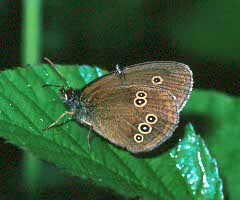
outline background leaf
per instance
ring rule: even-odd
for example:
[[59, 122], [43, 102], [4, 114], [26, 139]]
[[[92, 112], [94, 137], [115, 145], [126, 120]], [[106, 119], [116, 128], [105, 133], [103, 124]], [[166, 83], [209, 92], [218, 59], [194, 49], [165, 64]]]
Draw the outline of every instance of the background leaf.
[[[56, 72], [53, 68], [46, 65], [40, 66], [29, 66], [25, 68], [19, 68], [2, 72], [0, 78], [1, 89], [0, 98], [0, 107], [1, 111], [0, 120], [0, 135], [5, 138], [10, 142], [22, 148], [31, 152], [38, 157], [52, 163], [61, 169], [73, 175], [89, 181], [90, 180], [94, 181], [96, 185], [100, 186], [109, 187], [117, 193], [129, 198], [140, 197], [144, 199], [196, 199], [200, 198], [211, 199], [223, 199], [222, 182], [219, 176], [216, 161], [210, 157], [209, 153], [204, 143], [199, 136], [196, 136], [191, 126], [189, 126], [182, 141], [175, 148], [170, 151], [163, 153], [161, 148], [149, 156], [148, 154], [141, 156], [135, 156], [126, 151], [120, 150], [108, 142], [98, 136], [93, 140], [92, 145], [94, 152], [90, 151], [87, 144], [87, 138], [88, 130], [80, 126], [74, 122], [67, 122], [62, 126], [51, 129], [42, 133], [41, 130], [56, 120], [66, 109], [59, 98], [58, 88], [52, 87], [41, 88], [41, 86], [46, 84], [67, 85]], [[58, 66], [60, 71], [66, 76], [73, 88], [82, 88], [87, 83], [93, 79], [93, 75], [100, 76], [106, 72], [96, 68], [72, 66]]]
[[239, 199], [240, 195], [239, 191], [240, 185], [240, 175], [239, 171], [240, 161], [240, 146], [238, 145], [240, 129], [240, 99], [235, 97], [227, 96], [227, 95], [212, 91], [211, 92], [198, 90], [198, 91], [192, 94], [190, 100], [183, 111], [183, 115], [185, 115], [187, 121], [190, 119], [199, 132], [201, 132], [201, 135], [205, 140], [212, 154], [218, 161], [220, 170], [220, 174], [223, 176], [224, 182], [227, 188], [229, 197], [231, 199]]

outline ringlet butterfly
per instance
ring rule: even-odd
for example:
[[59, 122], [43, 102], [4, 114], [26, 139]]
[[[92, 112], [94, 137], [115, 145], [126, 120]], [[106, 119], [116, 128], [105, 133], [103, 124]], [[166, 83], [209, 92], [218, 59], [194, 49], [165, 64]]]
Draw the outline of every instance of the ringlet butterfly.
[[193, 82], [192, 72], [188, 66], [184, 64], [172, 61], [149, 62], [133, 65], [121, 70], [117, 64], [116, 71], [99, 78], [87, 85], [82, 89], [72, 89], [70, 85], [57, 68], [49, 59], [45, 58], [58, 72], [67, 83], [69, 88], [61, 87], [60, 91], [60, 95], [65, 104], [71, 110], [64, 113], [52, 124], [43, 131], [53, 127], [62, 118], [67, 114], [72, 115], [75, 120], [81, 124], [90, 125], [90, 130], [92, 129], [111, 142], [133, 153], [147, 152], [157, 147], [170, 137], [177, 126], [179, 122], [179, 114], [185, 105], [189, 98], [192, 90]]

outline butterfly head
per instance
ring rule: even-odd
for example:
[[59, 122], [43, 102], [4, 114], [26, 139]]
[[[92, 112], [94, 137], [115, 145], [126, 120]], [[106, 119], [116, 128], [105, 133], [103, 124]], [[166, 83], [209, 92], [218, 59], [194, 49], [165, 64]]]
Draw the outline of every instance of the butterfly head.
[[80, 102], [81, 91], [79, 90], [74, 90], [70, 87], [69, 86], [66, 90], [66, 88], [62, 87], [60, 90], [60, 96], [61, 98], [68, 107], [72, 108], [77, 107], [77, 106]]

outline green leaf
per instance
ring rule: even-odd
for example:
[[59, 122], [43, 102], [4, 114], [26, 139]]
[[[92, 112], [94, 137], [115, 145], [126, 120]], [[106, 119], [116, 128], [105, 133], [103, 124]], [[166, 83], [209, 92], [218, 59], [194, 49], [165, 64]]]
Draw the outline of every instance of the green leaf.
[[210, 154], [204, 142], [199, 135], [196, 135], [191, 125], [186, 128], [186, 133], [183, 141], [178, 144], [178, 147], [173, 149], [170, 154], [176, 161], [176, 166], [181, 172], [183, 177], [187, 179], [188, 185], [193, 193], [199, 199], [223, 199], [222, 188], [222, 182], [219, 177], [216, 160], [211, 158]]
[[193, 124], [197, 129], [197, 130], [201, 131], [201, 135], [205, 140], [208, 146], [213, 157], [217, 159], [219, 167], [220, 173], [224, 179], [224, 183], [226, 192], [229, 199], [240, 199], [240, 174], [239, 170], [240, 162], [240, 147], [239, 143], [240, 123], [240, 99], [236, 97], [230, 96], [218, 92], [210, 91], [212, 92], [206, 91], [195, 90], [191, 96], [191, 98], [184, 109], [182, 114], [187, 115], [191, 119]]
[[[75, 122], [69, 121], [65, 118], [66, 123], [62, 126], [56, 127], [41, 133], [41, 130], [55, 121], [60, 115], [67, 110], [59, 98], [58, 88], [54, 87], [40, 88], [44, 84], [66, 85], [65, 81], [56, 72], [53, 68], [47, 65], [40, 66], [32, 66], [10, 70], [1, 73], [0, 78], [1, 89], [0, 96], [0, 136], [5, 138], [15, 145], [31, 152], [39, 158], [46, 160], [73, 175], [89, 181], [93, 180], [96, 185], [107, 187], [128, 198], [139, 197], [145, 199], [223, 199], [222, 182], [219, 176], [216, 161], [212, 159], [203, 141], [200, 137], [195, 135], [193, 128], [189, 125], [186, 130], [184, 139], [174, 148], [170, 152], [159, 153], [151, 157], [138, 157], [117, 148], [113, 145], [99, 137], [94, 138], [92, 145], [94, 152], [89, 150], [87, 142], [88, 129], [80, 126]], [[95, 77], [105, 74], [106, 72], [96, 68], [73, 66], [58, 66], [60, 71], [68, 80], [73, 88], [81, 88]]]

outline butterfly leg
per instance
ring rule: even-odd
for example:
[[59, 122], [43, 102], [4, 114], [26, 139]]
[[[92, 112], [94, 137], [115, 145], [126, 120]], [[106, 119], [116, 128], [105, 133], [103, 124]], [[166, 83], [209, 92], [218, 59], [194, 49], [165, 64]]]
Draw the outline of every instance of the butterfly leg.
[[90, 128], [88, 136], [88, 143], [89, 149], [93, 152], [94, 151], [91, 146], [91, 142], [90, 144], [91, 140], [90, 142], [91, 138], [90, 137], [92, 129], [93, 129], [91, 125]]
[[88, 145], [90, 150], [93, 151], [92, 147], [91, 146], [91, 139], [90, 135], [91, 137], [91, 133], [93, 129], [92, 123], [91, 125], [90, 123], [83, 120], [82, 121], [82, 122], [90, 126], [89, 133], [87, 139], [88, 137]]
[[67, 111], [61, 115], [56, 121], [49, 126], [43, 129], [42, 132], [43, 132], [51, 128], [57, 124], [65, 115], [73, 115], [74, 113], [75, 112], [71, 112]]
[[121, 79], [122, 83], [126, 82], [125, 81], [125, 74], [122, 69], [121, 70], [118, 64], [115, 66], [115, 71], [118, 77]]

